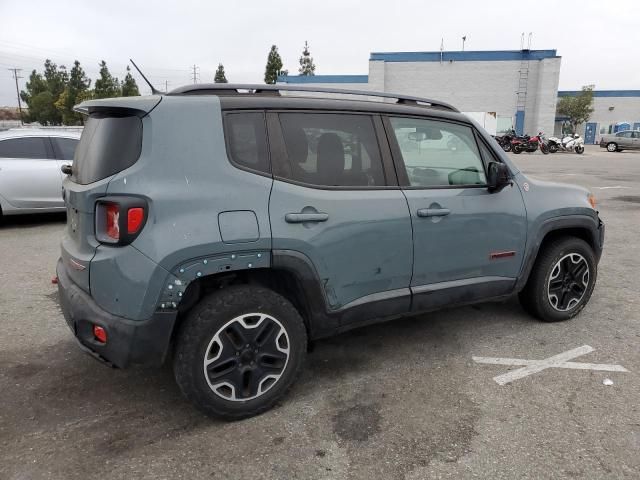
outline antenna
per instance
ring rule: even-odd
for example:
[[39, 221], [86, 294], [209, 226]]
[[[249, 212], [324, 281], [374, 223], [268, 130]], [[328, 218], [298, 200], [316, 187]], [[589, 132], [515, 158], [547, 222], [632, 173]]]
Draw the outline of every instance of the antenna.
[[132, 59], [130, 59], [130, 61], [134, 67], [142, 77], [144, 80], [149, 86], [151, 90], [152, 94], [156, 95], [165, 93], [167, 92], [162, 92], [157, 90], [146, 77], [138, 67]]

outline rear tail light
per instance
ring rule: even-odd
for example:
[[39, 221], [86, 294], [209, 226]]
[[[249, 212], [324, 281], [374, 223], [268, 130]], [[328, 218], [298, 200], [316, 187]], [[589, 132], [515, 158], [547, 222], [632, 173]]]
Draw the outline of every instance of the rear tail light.
[[96, 233], [96, 239], [102, 243], [117, 245], [125, 245], [131, 243], [137, 236], [143, 228], [147, 218], [148, 207], [146, 200], [138, 197], [117, 197], [104, 197], [96, 203], [95, 217]]

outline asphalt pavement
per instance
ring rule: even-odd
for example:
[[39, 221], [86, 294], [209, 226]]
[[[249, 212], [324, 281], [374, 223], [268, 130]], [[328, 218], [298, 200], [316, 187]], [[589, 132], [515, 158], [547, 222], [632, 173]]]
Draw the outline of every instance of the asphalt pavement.
[[[516, 300], [447, 310], [356, 330], [318, 343], [308, 359], [307, 368], [288, 396], [274, 409], [258, 417], [232, 423], [211, 420], [196, 412], [180, 395], [170, 368], [115, 370], [101, 365], [78, 349], [57, 307], [56, 288], [52, 283], [65, 216], [38, 216], [4, 219], [0, 229], [0, 479], [230, 479], [489, 479], [640, 478], [640, 284], [640, 153], [611, 153], [589, 146], [584, 154], [524, 154], [512, 157], [524, 172], [537, 178], [578, 184], [590, 188], [598, 198], [598, 208], [607, 227], [607, 239], [592, 300], [581, 314], [567, 323], [545, 324], [528, 317]], [[500, 386], [494, 377], [581, 347], [568, 362], [619, 366], [628, 371], [606, 371], [554, 365]], [[520, 366], [479, 363], [473, 357], [509, 359]]]

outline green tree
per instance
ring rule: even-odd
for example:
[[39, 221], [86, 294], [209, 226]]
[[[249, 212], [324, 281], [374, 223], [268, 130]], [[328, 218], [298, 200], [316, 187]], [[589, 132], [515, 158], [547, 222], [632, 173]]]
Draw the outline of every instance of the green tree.
[[58, 125], [62, 123], [62, 114], [55, 106], [68, 81], [68, 74], [64, 66], [58, 68], [56, 64], [47, 58], [44, 65], [44, 74], [40, 74], [35, 70], [33, 70], [25, 87], [25, 90], [20, 93], [21, 98], [28, 107], [28, 113], [25, 117], [25, 121], [30, 122], [38, 122], [44, 125]]
[[311, 76], [315, 75], [315, 71], [316, 67], [310, 54], [307, 41], [305, 41], [304, 49], [303, 50], [302, 55], [299, 60], [300, 65], [299, 70], [299, 74], [303, 76]]
[[55, 102], [55, 106], [61, 114], [62, 118], [62, 123], [66, 125], [75, 125], [82, 124], [83, 120], [83, 116], [73, 110], [74, 106], [82, 101], [90, 87], [91, 81], [86, 75], [84, 69], [80, 66], [80, 62], [76, 60], [69, 74], [69, 79], [63, 91]]
[[129, 66], [127, 64], [126, 71], [126, 75], [122, 83], [121, 90], [121, 94], [123, 97], [132, 96], [139, 96], [140, 94], [137, 84], [134, 78], [131, 74]]
[[121, 96], [122, 95], [120, 84], [117, 78], [112, 76], [108, 69], [106, 63], [103, 59], [100, 64], [100, 71], [99, 73], [100, 77], [96, 79], [93, 93], [93, 97], [97, 99], [102, 98], [108, 98]]
[[593, 105], [593, 93], [594, 85], [582, 86], [582, 90], [578, 95], [569, 97], [569, 96], [560, 98], [557, 105], [557, 114], [568, 117], [568, 121], [572, 129], [572, 133], [576, 133], [577, 126], [588, 121], [594, 110]]
[[279, 75], [285, 74], [285, 71], [282, 70], [283, 64], [282, 60], [280, 56], [276, 45], [272, 45], [269, 53], [265, 70], [264, 80], [266, 84], [275, 84]]
[[221, 63], [220, 63], [217, 68], [214, 79], [214, 83], [228, 83], [228, 81], [225, 74], [224, 67]]

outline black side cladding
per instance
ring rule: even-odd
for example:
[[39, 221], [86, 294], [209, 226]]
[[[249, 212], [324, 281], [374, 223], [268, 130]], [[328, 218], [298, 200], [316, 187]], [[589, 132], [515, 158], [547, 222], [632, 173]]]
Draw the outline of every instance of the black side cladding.
[[140, 117], [127, 111], [121, 112], [116, 111], [110, 112], [99, 112], [91, 113], [85, 123], [84, 129], [74, 157], [71, 180], [79, 184], [86, 185], [108, 177], [132, 166], [139, 158], [142, 146], [142, 121]]

